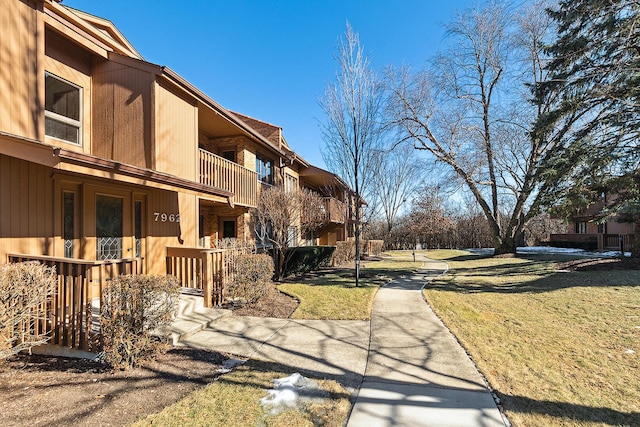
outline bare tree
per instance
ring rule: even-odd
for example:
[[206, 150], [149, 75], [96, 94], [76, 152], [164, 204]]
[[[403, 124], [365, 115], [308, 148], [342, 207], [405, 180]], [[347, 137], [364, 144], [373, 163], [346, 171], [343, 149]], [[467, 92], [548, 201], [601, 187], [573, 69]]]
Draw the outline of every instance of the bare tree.
[[326, 122], [322, 125], [325, 148], [322, 153], [325, 162], [330, 170], [342, 178], [354, 191], [356, 204], [355, 213], [355, 245], [356, 249], [355, 264], [356, 287], [359, 283], [360, 255], [361, 211], [359, 204], [369, 192], [372, 177], [373, 165], [377, 158], [375, 153], [381, 146], [380, 138], [383, 92], [381, 82], [371, 69], [358, 36], [347, 22], [346, 35], [339, 41], [337, 60], [339, 67], [335, 82], [329, 84], [320, 104], [326, 116]]
[[377, 168], [373, 178], [373, 191], [381, 206], [386, 224], [387, 233], [390, 233], [395, 224], [401, 209], [423, 184], [422, 177], [424, 173], [424, 164], [417, 157], [409, 145], [401, 145], [387, 151], [379, 152], [380, 160], [376, 163]]
[[285, 249], [290, 246], [297, 246], [298, 235], [304, 235], [317, 229], [323, 224], [326, 214], [321, 196], [307, 189], [298, 189], [294, 191], [287, 191], [282, 187], [271, 187], [260, 192], [258, 197], [257, 206], [251, 212], [257, 239], [263, 244], [269, 244], [273, 246], [274, 254], [275, 275], [277, 280], [282, 277], [285, 261]]
[[456, 244], [453, 234], [455, 227], [454, 221], [444, 207], [444, 202], [440, 194], [440, 189], [436, 186], [427, 186], [421, 191], [420, 196], [416, 198], [411, 212], [409, 215], [409, 228], [419, 241], [428, 248], [450, 247]]
[[389, 72], [393, 101], [391, 105], [392, 121], [401, 128], [405, 139], [413, 142], [415, 148], [426, 151], [439, 162], [448, 166], [473, 196], [486, 218], [492, 233], [496, 254], [515, 252], [526, 220], [535, 213], [536, 199], [545, 192], [541, 185], [540, 161], [552, 147], [532, 138], [531, 125], [544, 109], [544, 105], [531, 106], [531, 93], [526, 91], [544, 78], [544, 58], [541, 53], [552, 24], [539, 4], [513, 15], [504, 4], [492, 2], [461, 14], [447, 29], [455, 42], [448, 51], [438, 57], [433, 68], [414, 74], [405, 69]]

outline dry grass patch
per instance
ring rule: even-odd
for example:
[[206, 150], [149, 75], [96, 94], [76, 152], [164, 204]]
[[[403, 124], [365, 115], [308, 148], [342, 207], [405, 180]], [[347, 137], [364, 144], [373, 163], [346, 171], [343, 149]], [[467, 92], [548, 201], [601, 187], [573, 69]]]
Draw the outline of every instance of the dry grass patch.
[[231, 372], [222, 376], [215, 382], [191, 394], [160, 412], [137, 422], [134, 426], [138, 427], [155, 425], [168, 426], [255, 426], [259, 425], [276, 427], [303, 426], [318, 426], [335, 427], [342, 426], [350, 409], [349, 393], [334, 381], [324, 380], [315, 380], [321, 389], [326, 392], [322, 402], [304, 404], [298, 409], [290, 409], [275, 415], [268, 413], [260, 402], [274, 386], [273, 380], [291, 375], [293, 371], [286, 366], [260, 361], [251, 360], [243, 365], [237, 367]]
[[369, 320], [372, 303], [378, 288], [396, 278], [415, 270], [420, 267], [423, 263], [391, 259], [363, 261], [359, 288], [355, 286], [353, 268], [326, 269], [298, 279], [294, 282], [277, 285], [279, 290], [296, 298], [301, 303], [290, 317], [300, 319], [362, 320]]
[[461, 251], [433, 251], [426, 256], [447, 261], [450, 267], [448, 274], [429, 284], [423, 293], [437, 313], [462, 343], [503, 401], [507, 415], [515, 426], [561, 426], [640, 425], [640, 358], [640, 270], [561, 272], [556, 267], [567, 257], [493, 258], [480, 257]]

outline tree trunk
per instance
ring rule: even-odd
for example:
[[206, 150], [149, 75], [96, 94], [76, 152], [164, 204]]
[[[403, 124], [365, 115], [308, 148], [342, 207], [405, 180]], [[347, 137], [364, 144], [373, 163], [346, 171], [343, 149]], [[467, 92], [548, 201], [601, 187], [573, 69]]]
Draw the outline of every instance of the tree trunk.
[[636, 213], [635, 230], [632, 244], [631, 253], [631, 257], [636, 258], [640, 258], [640, 213], [638, 213], [637, 215]]
[[274, 246], [274, 261], [275, 279], [276, 281], [280, 281], [282, 279], [284, 263], [284, 259], [283, 252], [281, 248], [275, 248]]
[[499, 239], [494, 239], [496, 242], [495, 246], [494, 255], [512, 254], [516, 255], [517, 243], [517, 238], [515, 237]]

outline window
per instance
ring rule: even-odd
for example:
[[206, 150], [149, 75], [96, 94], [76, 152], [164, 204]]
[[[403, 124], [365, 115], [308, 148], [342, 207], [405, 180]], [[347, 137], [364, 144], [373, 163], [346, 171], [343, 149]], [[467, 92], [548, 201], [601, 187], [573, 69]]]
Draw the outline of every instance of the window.
[[96, 195], [96, 235], [97, 239], [96, 246], [96, 260], [102, 260], [122, 259], [123, 229], [123, 198], [109, 196]]
[[298, 181], [295, 177], [288, 174], [285, 174], [285, 192], [293, 192], [297, 190], [298, 186]]
[[287, 246], [289, 247], [293, 247], [297, 246], [297, 228], [293, 226], [289, 226], [291, 227], [288, 227], [287, 240]]
[[306, 242], [306, 246], [314, 246], [316, 237], [313, 231], [308, 231], [305, 237]]
[[75, 227], [76, 216], [75, 213], [75, 193], [65, 191], [63, 194], [63, 228], [64, 250], [64, 257], [69, 258], [74, 258]]
[[273, 161], [256, 154], [256, 171], [258, 175], [258, 180], [268, 184], [274, 184]]
[[134, 202], [134, 233], [135, 253], [135, 257], [142, 257], [142, 233], [143, 235], [142, 227], [143, 223], [142, 218], [143, 208], [141, 199]]
[[234, 220], [224, 220], [222, 223], [222, 238], [236, 238], [236, 221]]
[[577, 222], [576, 225], [576, 233], [582, 234], [586, 234], [587, 232], [587, 222]]
[[266, 226], [263, 224], [258, 224], [256, 230], [255, 229], [256, 235], [256, 245], [261, 248], [272, 247], [272, 243], [270, 239], [273, 238], [273, 232], [271, 224], [266, 224]]
[[81, 144], [81, 88], [70, 83], [62, 80], [50, 74], [45, 74], [45, 135], [68, 142], [79, 145]]

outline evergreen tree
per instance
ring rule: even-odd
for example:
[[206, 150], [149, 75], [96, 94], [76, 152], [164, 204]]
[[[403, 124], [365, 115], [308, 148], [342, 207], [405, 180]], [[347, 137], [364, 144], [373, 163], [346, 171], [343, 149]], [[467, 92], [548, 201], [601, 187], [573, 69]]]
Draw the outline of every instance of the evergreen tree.
[[[612, 199], [604, 213], [613, 214], [623, 212], [627, 215], [632, 214], [636, 223], [636, 242], [640, 242], [640, 211], [638, 207], [638, 192], [640, 188], [640, 148], [637, 140], [640, 134], [640, 3], [629, 0], [562, 0], [556, 8], [547, 11], [557, 24], [557, 39], [548, 49], [553, 58], [548, 66], [549, 78], [537, 87], [536, 103], [553, 103], [554, 107], [541, 116], [532, 135], [534, 140], [554, 142], [555, 148], [547, 153], [542, 163], [545, 170], [545, 203], [562, 209], [568, 213], [595, 201], [604, 192], [615, 192], [620, 196]], [[633, 254], [638, 255], [638, 243]]]

